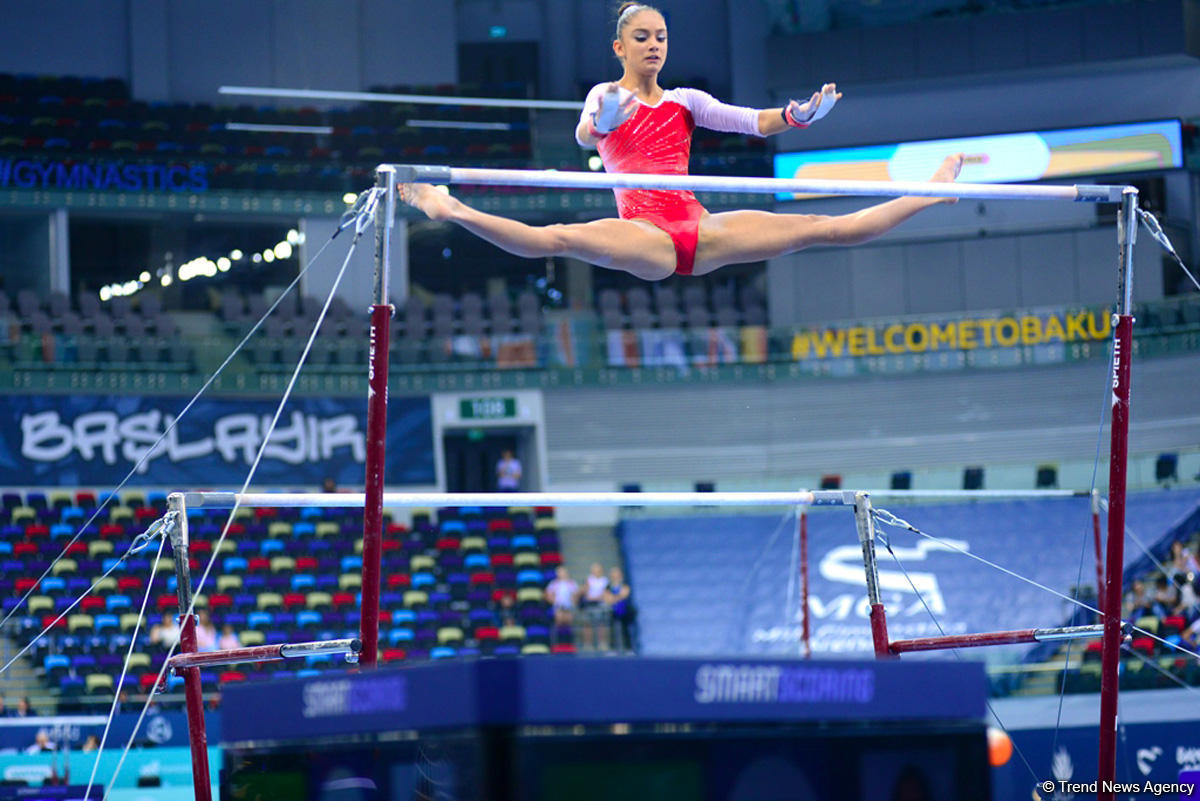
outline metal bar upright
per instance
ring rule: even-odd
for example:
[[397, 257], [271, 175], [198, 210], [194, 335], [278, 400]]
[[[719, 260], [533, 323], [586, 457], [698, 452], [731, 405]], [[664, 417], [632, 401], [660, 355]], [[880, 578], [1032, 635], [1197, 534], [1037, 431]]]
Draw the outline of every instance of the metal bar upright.
[[870, 606], [869, 619], [875, 656], [879, 659], [895, 657], [890, 650], [886, 621], [886, 614], [879, 589], [878, 570], [875, 548], [875, 535], [874, 522], [869, 495], [862, 491], [854, 494], [854, 513], [857, 531], [862, 549], [868, 601]]
[[1093, 528], [1093, 534], [1095, 557], [1096, 585], [1096, 598], [1098, 607], [1103, 611], [1103, 605], [1105, 597], [1104, 590], [1104, 572], [1103, 551], [1100, 518], [1100, 491], [1094, 488], [1091, 492], [1091, 508]]
[[807, 508], [802, 506], [799, 510], [799, 520], [800, 566], [802, 622], [802, 640], [805, 658], [810, 658], [812, 653], [810, 635], [809, 582], [808, 553]]
[[1132, 328], [1132, 305], [1133, 251], [1137, 226], [1138, 192], [1134, 187], [1125, 187], [1118, 216], [1118, 298], [1114, 326], [1111, 389], [1111, 436], [1107, 543], [1102, 652], [1098, 760], [1098, 800], [1112, 801], [1115, 797], [1112, 787], [1116, 771], [1116, 748], [1120, 650], [1122, 643], [1121, 621], [1123, 553], [1125, 525], [1128, 436], [1130, 415], [1131, 363], [1133, 349]]
[[375, 265], [373, 303], [370, 314], [369, 372], [364, 492], [365, 492], [360, 636], [362, 641], [360, 664], [366, 668], [374, 668], [377, 661], [382, 538], [385, 450], [387, 415], [391, 307], [388, 298], [388, 280], [392, 229], [395, 217], [397, 185], [394, 168], [384, 165], [377, 168], [375, 189], [384, 193], [375, 210]]
[[[177, 595], [181, 617], [179, 622], [180, 630], [179, 654], [197, 653], [196, 626], [195, 614], [187, 614], [192, 604], [192, 588], [190, 577], [187, 516], [183, 493], [172, 493], [168, 498], [168, 512], [175, 512], [174, 524], [167, 527], [174, 556], [177, 584]], [[200, 669], [193, 667], [178, 670], [184, 681], [186, 715], [187, 715], [193, 775], [195, 801], [211, 801], [212, 794]]]

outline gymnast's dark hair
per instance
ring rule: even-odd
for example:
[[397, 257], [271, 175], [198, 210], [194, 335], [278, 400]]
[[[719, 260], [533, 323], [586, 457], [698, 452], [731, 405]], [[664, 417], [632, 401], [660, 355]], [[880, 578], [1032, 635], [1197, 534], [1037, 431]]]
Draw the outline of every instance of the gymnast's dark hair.
[[661, 11], [653, 6], [644, 3], [632, 2], [623, 2], [616, 11], [616, 29], [615, 38], [620, 40], [622, 31], [628, 24], [633, 15], [644, 10], [649, 10], [662, 15]]

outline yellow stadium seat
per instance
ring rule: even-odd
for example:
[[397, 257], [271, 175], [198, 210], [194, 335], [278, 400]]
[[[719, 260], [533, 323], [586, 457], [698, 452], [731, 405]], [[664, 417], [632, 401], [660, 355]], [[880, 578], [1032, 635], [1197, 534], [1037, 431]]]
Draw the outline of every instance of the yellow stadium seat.
[[283, 599], [280, 593], [263, 593], [258, 596], [256, 604], [258, 609], [263, 610], [281, 609], [283, 604]]
[[98, 595], [107, 592], [116, 592], [118, 588], [118, 582], [116, 578], [112, 576], [106, 576], [96, 580], [93, 585], [93, 592]]
[[114, 544], [109, 540], [94, 540], [88, 544], [88, 552], [89, 558], [95, 558], [99, 555], [104, 554], [112, 554], [114, 551]]
[[337, 535], [340, 531], [340, 527], [336, 522], [328, 521], [324, 521], [316, 524], [315, 529], [316, 536], [320, 537], [324, 537], [332, 535]]
[[464, 552], [486, 551], [487, 547], [487, 542], [485, 538], [478, 536], [469, 536], [463, 538], [460, 543], [460, 550]]
[[528, 655], [549, 654], [550, 650], [547, 645], [540, 643], [529, 643], [521, 647], [521, 655]]
[[507, 625], [500, 628], [499, 633], [499, 637], [501, 641], [520, 641], [525, 639], [526, 633], [524, 626], [514, 625]]
[[268, 529], [268, 536], [272, 538], [282, 537], [286, 538], [291, 536], [292, 532], [292, 523], [285, 521], [276, 521], [269, 524]]
[[404, 593], [403, 598], [403, 605], [406, 607], [418, 606], [428, 604], [428, 594], [423, 591], [417, 590], [411, 590]]
[[114, 689], [114, 680], [111, 675], [102, 673], [88, 674], [85, 680], [85, 686], [87, 694], [112, 693]]
[[518, 603], [539, 603], [544, 601], [545, 597], [542, 589], [534, 587], [525, 587], [517, 590], [517, 599]]
[[126, 506], [110, 507], [109, 514], [109, 522], [114, 523], [132, 523], [134, 517], [132, 509]]
[[541, 563], [539, 555], [533, 552], [526, 551], [515, 554], [513, 558], [514, 567], [522, 567], [527, 566], [536, 567], [540, 567]]
[[22, 525], [36, 521], [36, 512], [33, 508], [25, 506], [13, 507], [10, 518], [13, 525]]
[[75, 633], [81, 630], [85, 633], [91, 632], [94, 627], [94, 619], [92, 615], [84, 614], [72, 614], [67, 617], [68, 631], [71, 633]]
[[240, 590], [243, 586], [243, 580], [241, 575], [222, 575], [217, 577], [217, 593], [225, 593], [230, 590]]
[[149, 668], [151, 664], [151, 660], [149, 655], [145, 653], [134, 653], [129, 655], [128, 660], [128, 669], [133, 670], [137, 668]]
[[464, 634], [461, 628], [451, 626], [438, 629], [437, 634], [437, 640], [439, 644], [456, 643], [461, 643], [464, 638]]
[[356, 590], [361, 588], [362, 580], [361, 574], [355, 573], [349, 573], [340, 575], [338, 582], [339, 589], [343, 591]]
[[332, 595], [327, 592], [319, 591], [317, 592], [311, 592], [306, 595], [306, 607], [310, 609], [326, 609], [332, 607]]
[[72, 559], [60, 559], [52, 568], [52, 575], [57, 576], [65, 574], [72, 574], [78, 572], [78, 567], [76, 561]]
[[289, 556], [277, 556], [270, 559], [270, 568], [272, 572], [295, 571], [295, 559]]
[[417, 572], [434, 569], [436, 565], [436, 561], [428, 555], [419, 554], [413, 556], [410, 561], [410, 572]]
[[120, 627], [122, 631], [128, 631], [133, 629], [138, 626], [141, 621], [140, 614], [131, 612], [129, 613], [125, 613], [120, 616]]
[[239, 633], [239, 640], [244, 647], [256, 646], [264, 644], [265, 640], [265, 636], [264, 632], [256, 630], [247, 630]]
[[48, 596], [35, 595], [30, 597], [27, 603], [27, 608], [30, 615], [34, 615], [40, 612], [52, 612], [54, 609], [54, 600]]

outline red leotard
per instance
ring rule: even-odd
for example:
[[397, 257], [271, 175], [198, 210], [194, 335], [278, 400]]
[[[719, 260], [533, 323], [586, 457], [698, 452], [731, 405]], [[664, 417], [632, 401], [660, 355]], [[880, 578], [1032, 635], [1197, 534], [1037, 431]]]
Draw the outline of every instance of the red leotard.
[[[596, 143], [607, 172], [673, 174], [688, 174], [691, 139], [695, 124], [690, 109], [664, 96], [663, 100], [654, 107], [639, 103], [637, 111], [625, 123]], [[692, 275], [698, 240], [699, 221], [706, 211], [691, 191], [615, 189], [619, 216], [623, 219], [642, 219], [665, 231], [673, 242], [677, 257], [676, 272], [683, 275]]]
[[[637, 111], [616, 129], [598, 140], [596, 145], [607, 172], [687, 175], [692, 134], [697, 125], [711, 129], [759, 136], [757, 110], [721, 103], [705, 92], [688, 87], [665, 90], [659, 103], [653, 107], [639, 101]], [[620, 218], [645, 220], [665, 231], [673, 242], [677, 256], [676, 273], [692, 275], [697, 247], [699, 223], [706, 211], [690, 191], [615, 189]], [[581, 118], [582, 123], [597, 109], [608, 84], [599, 84], [589, 92]], [[629, 91], [621, 88], [621, 102], [629, 97]]]

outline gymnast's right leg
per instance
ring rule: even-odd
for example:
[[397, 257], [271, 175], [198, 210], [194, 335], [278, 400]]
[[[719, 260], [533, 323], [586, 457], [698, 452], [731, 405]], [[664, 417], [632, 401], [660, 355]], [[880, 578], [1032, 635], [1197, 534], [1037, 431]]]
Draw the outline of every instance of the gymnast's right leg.
[[561, 256], [576, 258], [600, 267], [625, 271], [645, 280], [660, 280], [674, 274], [676, 257], [673, 243], [665, 232], [646, 222], [638, 220], [604, 219], [586, 223], [543, 226], [532, 226], [522, 222], [476, 210], [429, 184], [401, 184], [400, 198], [425, 213], [430, 219], [453, 222], [509, 253], [526, 258]]

